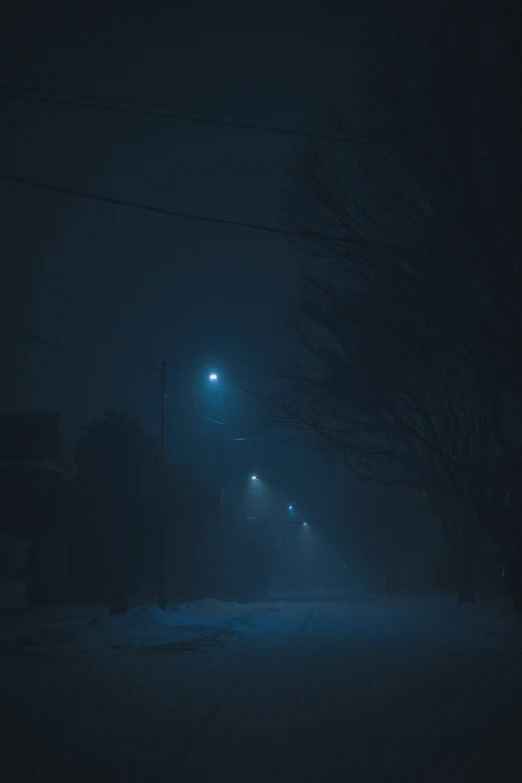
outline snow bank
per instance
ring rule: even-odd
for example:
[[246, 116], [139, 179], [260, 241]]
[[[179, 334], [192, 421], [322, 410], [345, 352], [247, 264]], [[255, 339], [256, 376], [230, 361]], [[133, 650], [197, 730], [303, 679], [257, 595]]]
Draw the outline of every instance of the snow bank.
[[166, 613], [153, 606], [135, 607], [123, 615], [109, 615], [106, 610], [87, 613], [78, 608], [76, 615], [72, 609], [53, 620], [49, 613], [45, 622], [45, 611], [39, 615], [37, 623], [34, 616], [25, 618], [21, 625], [11, 624], [10, 639], [6, 637], [6, 625], [0, 642], [44, 647], [67, 646], [73, 648], [130, 648], [159, 647], [163, 645], [179, 645], [179, 649], [192, 649], [188, 643], [218, 643], [222, 635], [230, 635], [236, 625], [243, 625], [256, 613], [255, 609], [209, 598], [187, 604], [171, 606]]

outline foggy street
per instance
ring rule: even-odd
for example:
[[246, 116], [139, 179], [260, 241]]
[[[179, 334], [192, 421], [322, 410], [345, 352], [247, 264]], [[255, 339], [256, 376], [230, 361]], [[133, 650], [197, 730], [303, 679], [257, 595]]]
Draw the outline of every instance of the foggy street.
[[1, 76], [0, 389], [0, 783], [509, 783], [522, 781], [522, 360], [522, 2], [328, 2], [263, 4], [182, 0], [174, 3], [6, 3], [0, 25]]
[[275, 602], [242, 606], [243, 615], [199, 647], [174, 650], [166, 644], [145, 650], [113, 649], [80, 654], [75, 648], [34, 646], [23, 655], [9, 655], [4, 645], [2, 688], [4, 702], [2, 736], [8, 738], [4, 759], [17, 765], [19, 775], [8, 780], [155, 781], [206, 781], [213, 779], [283, 781], [298, 775], [300, 780], [423, 780], [516, 780], [522, 769], [518, 744], [521, 685], [520, 651], [493, 628], [483, 607], [461, 607], [443, 599], [409, 600], [354, 598], [343, 601]]

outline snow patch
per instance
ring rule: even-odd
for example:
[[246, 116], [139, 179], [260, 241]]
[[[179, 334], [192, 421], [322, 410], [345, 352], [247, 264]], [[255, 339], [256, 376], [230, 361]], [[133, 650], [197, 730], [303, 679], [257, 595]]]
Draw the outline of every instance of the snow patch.
[[66, 617], [54, 622], [50, 619], [36, 626], [25, 627], [25, 634], [18, 629], [17, 638], [11, 638], [9, 642], [38, 647], [100, 648], [148, 648], [192, 649], [196, 643], [200, 645], [220, 643], [221, 636], [240, 635], [232, 630], [238, 625], [244, 625], [257, 613], [255, 608], [208, 598], [192, 603], [172, 606], [165, 612], [151, 605], [133, 608], [123, 615], [111, 615], [99, 612], [87, 617], [79, 611], [77, 617], [70, 611]]

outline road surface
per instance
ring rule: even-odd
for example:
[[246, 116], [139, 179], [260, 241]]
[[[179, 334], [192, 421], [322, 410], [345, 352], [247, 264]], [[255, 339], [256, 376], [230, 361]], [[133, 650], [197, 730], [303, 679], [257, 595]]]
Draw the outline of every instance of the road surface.
[[101, 654], [31, 651], [2, 658], [2, 755], [13, 771], [2, 781], [141, 781], [145, 783], [173, 783], [219, 781], [340, 781], [354, 783], [373, 781], [522, 781], [521, 720], [522, 696], [522, 659], [516, 650], [494, 638], [476, 634], [453, 614], [452, 622], [415, 604], [367, 599], [341, 602], [283, 602], [253, 606], [251, 617], [215, 636], [212, 642], [195, 651], [113, 650]]

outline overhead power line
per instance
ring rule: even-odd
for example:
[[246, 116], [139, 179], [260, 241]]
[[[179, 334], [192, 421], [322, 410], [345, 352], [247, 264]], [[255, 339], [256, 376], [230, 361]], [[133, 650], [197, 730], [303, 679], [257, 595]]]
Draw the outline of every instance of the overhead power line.
[[176, 120], [188, 122], [254, 130], [278, 134], [342, 142], [348, 142], [365, 143], [361, 137], [350, 138], [345, 135], [331, 135], [309, 131], [301, 131], [243, 122], [221, 120], [201, 117], [190, 117], [185, 115], [160, 112], [154, 112], [142, 109], [116, 106], [109, 106], [77, 100], [42, 97], [37, 95], [13, 94], [1, 92], [0, 96], [7, 99], [31, 101], [47, 104], [79, 107], [108, 112], [129, 114]]
[[0, 84], [0, 89], [18, 93], [33, 93], [38, 95], [59, 96], [84, 100], [90, 100], [126, 104], [133, 106], [145, 106], [150, 108], [165, 109], [172, 111], [179, 111], [220, 116], [226, 116], [295, 125], [305, 127], [314, 127], [333, 132], [339, 132], [335, 126], [324, 123], [286, 118], [277, 116], [243, 112], [209, 109], [202, 109], [198, 107], [132, 99], [95, 95], [87, 93], [83, 93], [41, 89], [42, 88], [16, 87]]
[[[312, 231], [308, 232], [281, 228], [265, 224], [244, 222], [194, 213], [189, 213], [111, 197], [88, 193], [43, 182], [30, 180], [0, 172], [0, 179], [16, 183], [30, 186], [103, 203], [108, 203], [114, 205], [123, 206], [187, 220], [225, 225], [284, 236], [307, 237], [332, 241], [350, 241], [343, 237], [337, 237]], [[360, 242], [354, 241], [349, 244], [356, 245]]]
[[94, 366], [80, 359], [57, 346], [40, 337], [37, 333], [34, 332], [7, 311], [2, 307], [0, 307], [0, 312], [18, 327], [24, 331], [28, 335], [36, 342], [62, 355], [71, 361], [87, 368], [101, 375], [106, 375], [103, 372]]
[[[70, 361], [87, 369], [112, 381], [122, 381], [112, 375], [85, 361], [42, 338], [9, 312], [0, 306], [0, 311], [3, 315], [24, 332], [35, 342], [42, 345], [66, 358]], [[32, 382], [32, 380], [19, 371], [15, 370], [21, 377]], [[13, 345], [16, 342], [22, 341], [13, 341]]]

